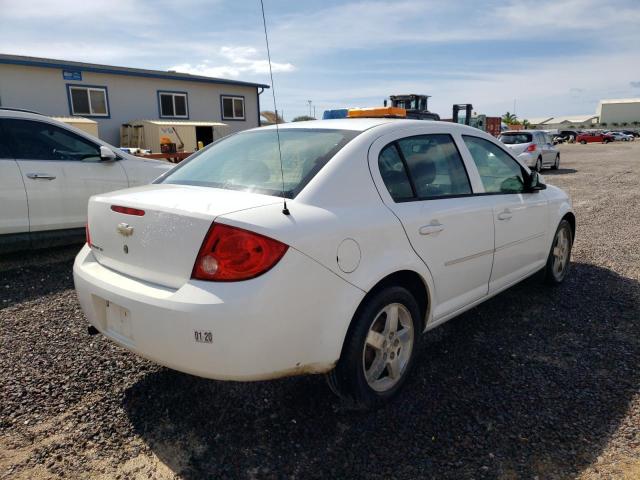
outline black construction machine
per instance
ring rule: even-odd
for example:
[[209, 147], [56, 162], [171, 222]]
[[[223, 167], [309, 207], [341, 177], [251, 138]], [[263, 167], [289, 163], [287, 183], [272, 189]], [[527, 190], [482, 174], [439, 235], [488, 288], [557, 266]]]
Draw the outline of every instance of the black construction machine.
[[[408, 94], [406, 95], [392, 95], [389, 97], [391, 102], [390, 106], [395, 107], [404, 108], [406, 111], [406, 118], [425, 120], [440, 120], [440, 116], [436, 113], [430, 112], [428, 109], [428, 101], [429, 95]], [[384, 99], [384, 107], [388, 106], [388, 101]]]

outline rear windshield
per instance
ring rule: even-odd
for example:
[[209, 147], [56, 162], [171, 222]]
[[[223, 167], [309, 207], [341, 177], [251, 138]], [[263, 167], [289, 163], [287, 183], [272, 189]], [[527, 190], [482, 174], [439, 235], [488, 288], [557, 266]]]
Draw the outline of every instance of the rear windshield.
[[284, 197], [294, 198], [334, 155], [360, 132], [345, 130], [307, 129], [288, 129], [284, 128], [279, 130], [280, 146], [282, 157], [282, 171], [279, 158], [277, 133], [275, 129], [249, 131], [233, 135], [216, 142], [206, 149], [180, 165], [158, 182], [162, 183], [203, 186], [226, 189], [246, 191], [278, 196], [282, 196], [284, 175]]
[[516, 144], [531, 143], [532, 141], [532, 135], [529, 133], [505, 133], [499, 136], [499, 140], [503, 143], [508, 145], [512, 144]]

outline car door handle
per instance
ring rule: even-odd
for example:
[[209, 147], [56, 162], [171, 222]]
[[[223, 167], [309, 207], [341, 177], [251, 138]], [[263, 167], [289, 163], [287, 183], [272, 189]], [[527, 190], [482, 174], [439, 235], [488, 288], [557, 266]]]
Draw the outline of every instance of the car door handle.
[[512, 218], [512, 214], [510, 210], [508, 209], [506, 209], [498, 214], [497, 216], [498, 220], [508, 220]]
[[40, 179], [51, 180], [56, 179], [56, 176], [44, 173], [28, 173], [26, 176], [31, 179]]
[[420, 227], [419, 232], [422, 235], [429, 235], [434, 234], [440, 232], [444, 230], [444, 225], [438, 223], [427, 225]]

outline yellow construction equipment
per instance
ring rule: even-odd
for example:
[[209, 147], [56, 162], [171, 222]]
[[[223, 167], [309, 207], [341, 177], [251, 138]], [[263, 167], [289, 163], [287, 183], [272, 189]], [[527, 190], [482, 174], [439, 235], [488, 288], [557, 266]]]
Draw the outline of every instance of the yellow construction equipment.
[[349, 109], [347, 116], [349, 118], [406, 118], [406, 109], [398, 107], [372, 107], [368, 108], [361, 108]]

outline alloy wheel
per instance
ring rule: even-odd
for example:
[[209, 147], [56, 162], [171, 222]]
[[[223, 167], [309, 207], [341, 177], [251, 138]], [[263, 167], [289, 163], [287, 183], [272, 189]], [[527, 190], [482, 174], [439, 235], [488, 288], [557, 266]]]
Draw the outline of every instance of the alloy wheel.
[[363, 350], [362, 365], [366, 382], [374, 390], [378, 392], [385, 392], [391, 389], [400, 381], [407, 369], [412, 353], [414, 341], [414, 323], [410, 312], [402, 303], [391, 303], [380, 310], [370, 325]]
[[554, 259], [553, 260], [552, 272], [556, 280], [561, 281], [566, 274], [569, 262], [570, 246], [570, 240], [566, 228], [560, 228], [556, 234], [554, 241], [553, 252]]

